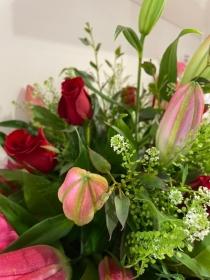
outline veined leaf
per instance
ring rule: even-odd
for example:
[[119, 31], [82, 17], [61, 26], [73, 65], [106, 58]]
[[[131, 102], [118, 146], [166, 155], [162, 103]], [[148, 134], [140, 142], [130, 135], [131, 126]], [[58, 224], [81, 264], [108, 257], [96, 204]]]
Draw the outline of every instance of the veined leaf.
[[115, 204], [116, 214], [118, 219], [122, 226], [122, 230], [123, 229], [127, 220], [129, 212], [130, 205], [130, 201], [129, 198], [123, 195], [121, 196], [115, 196], [114, 200]]
[[89, 154], [91, 162], [96, 169], [97, 170], [102, 173], [105, 174], [109, 173], [111, 170], [111, 166], [109, 162], [102, 156], [96, 152], [89, 148], [88, 151], [89, 149]]
[[141, 44], [137, 34], [136, 33], [132, 28], [119, 25], [118, 25], [115, 32], [115, 39], [120, 35], [118, 34], [123, 33], [124, 36], [130, 44], [132, 46], [139, 52], [141, 52]]
[[176, 39], [172, 42], [166, 50], [162, 57], [161, 61], [160, 66], [158, 81], [158, 88], [161, 94], [161, 98], [167, 100], [171, 97], [167, 97], [167, 92], [168, 84], [173, 83], [175, 84], [177, 80], [177, 50], [179, 39], [183, 36], [189, 34], [200, 34], [199, 30], [193, 29], [185, 29], [180, 32], [180, 33]]
[[6, 250], [6, 251], [10, 251], [18, 249], [23, 247], [35, 245], [40, 244], [52, 244], [69, 233], [73, 226], [73, 223], [66, 218], [63, 214], [60, 215], [46, 219], [37, 224], [36, 224], [29, 229], [20, 236], [18, 240], [11, 244]]
[[118, 223], [118, 219], [116, 213], [115, 205], [113, 196], [112, 194], [107, 202], [106, 201], [105, 207], [106, 219], [106, 223], [110, 238], [111, 240], [112, 234]]

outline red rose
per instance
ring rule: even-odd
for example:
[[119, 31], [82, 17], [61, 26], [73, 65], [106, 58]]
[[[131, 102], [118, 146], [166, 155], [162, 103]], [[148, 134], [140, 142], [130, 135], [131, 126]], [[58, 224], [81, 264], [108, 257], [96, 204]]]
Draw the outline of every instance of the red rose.
[[30, 134], [27, 130], [21, 129], [14, 131], [7, 136], [4, 144], [4, 148], [7, 154], [30, 171], [34, 169], [43, 172], [50, 172], [54, 167], [56, 162], [55, 158], [56, 154], [52, 151], [50, 151], [44, 147], [47, 146], [52, 146], [46, 138], [42, 129], [38, 129], [38, 135], [34, 136]]
[[69, 124], [78, 125], [82, 125], [86, 119], [91, 119], [93, 114], [90, 97], [89, 96], [85, 88], [84, 87], [84, 82], [82, 78], [81, 77], [77, 77], [72, 79], [68, 78], [64, 81], [62, 83], [62, 96], [59, 102], [58, 107], [58, 113], [60, 117], [65, 119]]
[[196, 188], [201, 186], [206, 187], [209, 189], [210, 189], [210, 176], [200, 176], [198, 177], [193, 181], [189, 184], [194, 188]]
[[127, 86], [126, 88], [122, 89], [122, 99], [123, 103], [129, 106], [135, 106], [136, 102], [136, 88], [131, 86]]

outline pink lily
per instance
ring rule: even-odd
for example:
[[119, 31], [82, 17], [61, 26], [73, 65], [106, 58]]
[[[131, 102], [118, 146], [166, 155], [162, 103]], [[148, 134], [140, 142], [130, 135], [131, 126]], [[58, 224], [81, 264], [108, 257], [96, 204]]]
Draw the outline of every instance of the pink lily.
[[156, 137], [156, 144], [159, 151], [162, 159], [172, 157], [174, 153], [184, 146], [188, 137], [193, 135], [199, 126], [201, 122], [204, 110], [204, 96], [203, 92], [201, 88], [198, 84], [193, 82], [183, 86], [180, 86], [172, 97], [162, 118], [159, 127]]
[[65, 179], [58, 192], [58, 196], [59, 200], [63, 203], [63, 210], [65, 215], [76, 224], [80, 226], [84, 225], [90, 222], [93, 218], [96, 211], [102, 208], [107, 199], [108, 183], [106, 179], [100, 175], [91, 173], [83, 169], [77, 167], [73, 167], [68, 172]]
[[112, 258], [106, 257], [100, 262], [99, 267], [99, 276], [100, 280], [129, 280], [133, 279], [133, 275], [132, 275], [131, 271], [125, 269], [119, 266]]
[[33, 246], [24, 248], [14, 251], [7, 253], [0, 254], [0, 279], [3, 280], [16, 280], [14, 279], [23, 280], [69, 280], [71, 275], [71, 271], [69, 266], [66, 263], [64, 258], [59, 251], [54, 248], [50, 246], [44, 245]]
[[8, 222], [4, 215], [2, 214], [0, 214], [0, 251], [4, 250], [6, 248], [13, 242], [18, 239], [19, 236], [18, 235], [16, 232]]

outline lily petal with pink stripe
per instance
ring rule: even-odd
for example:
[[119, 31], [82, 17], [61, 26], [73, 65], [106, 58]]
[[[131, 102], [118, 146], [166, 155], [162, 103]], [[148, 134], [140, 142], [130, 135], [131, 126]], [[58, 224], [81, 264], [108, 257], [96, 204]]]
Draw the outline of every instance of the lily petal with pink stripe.
[[157, 132], [156, 139], [156, 145], [159, 150], [162, 159], [168, 159], [173, 157], [174, 153], [184, 146], [188, 137], [194, 133], [197, 129], [201, 123], [204, 110], [204, 95], [202, 90], [198, 83], [193, 82], [186, 85], [180, 86], [171, 99], [165, 112], [162, 118]]
[[99, 267], [99, 276], [100, 280], [130, 280], [134, 278], [134, 277], [130, 271], [123, 268], [118, 265], [117, 264], [112, 258], [106, 257], [100, 262]]
[[63, 210], [65, 215], [76, 224], [80, 226], [84, 225], [90, 222], [93, 218], [96, 211], [102, 208], [107, 199], [108, 183], [106, 179], [100, 175], [91, 173], [83, 169], [77, 167], [73, 167], [68, 172], [65, 179], [58, 192], [58, 196], [59, 200], [63, 203]]
[[0, 251], [4, 250], [6, 248], [19, 237], [15, 230], [12, 227], [8, 222], [4, 215], [0, 214]]
[[6, 253], [0, 254], [0, 279], [3, 280], [47, 280], [71, 280], [71, 270], [64, 257], [59, 251], [54, 248], [50, 246], [44, 245], [37, 245], [33, 246], [24, 248], [14, 251]]

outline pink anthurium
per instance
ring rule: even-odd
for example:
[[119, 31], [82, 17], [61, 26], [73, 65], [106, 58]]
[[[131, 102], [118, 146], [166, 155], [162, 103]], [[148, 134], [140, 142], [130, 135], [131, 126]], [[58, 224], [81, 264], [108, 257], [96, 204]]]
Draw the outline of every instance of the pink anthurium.
[[16, 279], [21, 280], [71, 280], [71, 270], [65, 259], [58, 250], [50, 246], [44, 245], [37, 245], [35, 246], [27, 247], [14, 251], [6, 253], [0, 254], [0, 280], [14, 280]]
[[0, 214], [0, 251], [4, 250], [6, 248], [19, 237], [15, 230], [12, 227], [8, 222], [4, 215]]
[[64, 215], [71, 220], [76, 224], [80, 226], [84, 225], [90, 222], [93, 218], [96, 211], [102, 208], [107, 199], [108, 183], [106, 179], [100, 175], [91, 173], [83, 169], [76, 167], [74, 167], [69, 170], [63, 183], [59, 189], [58, 194], [59, 199], [63, 204]]
[[99, 276], [100, 280], [129, 280], [133, 279], [133, 275], [132, 275], [131, 271], [125, 269], [119, 266], [112, 258], [106, 257], [100, 262], [99, 267]]
[[184, 146], [188, 137], [194, 133], [199, 126], [201, 122], [204, 110], [204, 95], [202, 89], [197, 83], [193, 82], [186, 85], [179, 87], [171, 99], [163, 116], [160, 123], [159, 128], [157, 132], [156, 139], [156, 143], [157, 147], [160, 151], [161, 159], [167, 159], [173, 157], [174, 153]]

